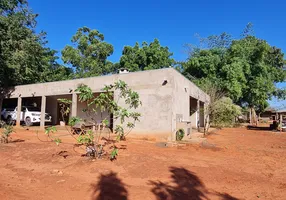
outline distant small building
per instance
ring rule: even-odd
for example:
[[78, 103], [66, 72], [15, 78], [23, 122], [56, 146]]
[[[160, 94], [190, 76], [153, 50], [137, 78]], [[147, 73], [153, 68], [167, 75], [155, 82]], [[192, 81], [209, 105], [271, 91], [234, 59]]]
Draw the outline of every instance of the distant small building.
[[270, 108], [266, 108], [264, 112], [260, 114], [259, 118], [260, 122], [262, 120], [269, 120], [267, 121], [272, 120], [270, 121], [275, 120], [280, 120], [280, 116], [281, 114], [284, 121], [286, 117], [286, 111], [285, 109], [281, 109], [281, 110], [269, 107]]

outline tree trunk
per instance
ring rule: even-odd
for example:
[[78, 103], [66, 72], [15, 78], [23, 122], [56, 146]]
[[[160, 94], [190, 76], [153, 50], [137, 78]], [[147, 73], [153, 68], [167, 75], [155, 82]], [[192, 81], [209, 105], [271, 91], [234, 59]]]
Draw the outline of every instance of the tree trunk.
[[250, 107], [250, 112], [249, 110], [250, 114], [250, 124], [253, 125], [257, 125], [257, 116], [255, 111], [253, 107]]
[[252, 108], [250, 107], [249, 111], [249, 115], [250, 125], [252, 125]]
[[204, 126], [204, 135], [206, 135], [207, 131], [207, 119], [205, 119]]
[[208, 132], [210, 125], [209, 119], [209, 115], [206, 115], [204, 122], [204, 134], [205, 136]]
[[[2, 97], [0, 97], [0, 112], [2, 112], [2, 107], [4, 98]], [[2, 115], [0, 113], [0, 120], [2, 120]]]
[[257, 127], [258, 123], [257, 125], [258, 120], [257, 122], [257, 117], [256, 112], [254, 108], [252, 108], [252, 114], [254, 126], [255, 124]]

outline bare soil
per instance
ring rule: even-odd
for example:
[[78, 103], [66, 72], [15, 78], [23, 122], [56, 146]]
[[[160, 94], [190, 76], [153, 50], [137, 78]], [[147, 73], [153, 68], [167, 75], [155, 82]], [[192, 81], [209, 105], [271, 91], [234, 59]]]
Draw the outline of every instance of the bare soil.
[[[13, 142], [8, 144], [0, 144], [0, 200], [22, 199], [37, 200], [45, 199], [104, 200], [137, 200], [142, 199], [147, 200], [152, 199], [156, 200], [219, 199], [225, 200], [246, 199], [286, 199], [286, 133], [273, 132], [262, 130], [248, 130], [244, 128], [234, 128], [232, 129], [224, 129], [208, 136], [207, 142], [197, 145], [182, 145], [175, 147], [165, 147], [161, 145], [157, 145], [155, 141], [147, 141], [131, 139], [119, 143], [120, 148], [118, 160], [111, 162], [107, 158], [100, 160], [92, 160], [81, 156], [82, 149], [73, 146], [74, 142], [70, 136], [64, 136], [64, 143], [58, 146], [53, 143], [39, 141], [34, 131], [20, 130], [13, 134]], [[40, 139], [45, 140], [45, 135], [41, 133]]]

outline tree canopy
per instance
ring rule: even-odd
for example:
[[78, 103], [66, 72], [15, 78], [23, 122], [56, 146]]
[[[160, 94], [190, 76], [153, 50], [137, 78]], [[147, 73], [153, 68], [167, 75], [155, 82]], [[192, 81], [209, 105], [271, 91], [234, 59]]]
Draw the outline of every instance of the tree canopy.
[[75, 70], [75, 77], [78, 78], [103, 75], [110, 73], [112, 70], [113, 64], [106, 59], [113, 54], [113, 46], [110, 44], [104, 41], [104, 35], [97, 30], [92, 30], [87, 27], [83, 27], [78, 29], [78, 30], [71, 40], [74, 46], [67, 45], [62, 52], [62, 58], [65, 64], [70, 64]]
[[[26, 1], [15, 1], [8, 0], [0, 2], [0, 25], [1, 26], [0, 33], [1, 47], [0, 45], [1, 61], [1, 86], [4, 87], [10, 86], [16, 84], [22, 84], [29, 83], [34, 80], [39, 78], [38, 73], [38, 69], [40, 61], [38, 54], [38, 52], [42, 52], [41, 35], [34, 34], [34, 28], [36, 23], [35, 19], [36, 15], [31, 13], [30, 10], [28, 10]], [[33, 56], [36, 54], [38, 56]]]
[[174, 65], [175, 61], [172, 57], [173, 53], [169, 52], [169, 48], [167, 47], [162, 47], [158, 39], [154, 39], [154, 41], [149, 44], [147, 42], [143, 42], [141, 48], [138, 42], [137, 41], [134, 47], [130, 46], [125, 46], [123, 50], [121, 58], [120, 57], [119, 67], [128, 69], [130, 71], [140, 71], [153, 69], [157, 69], [169, 67]]
[[1, 64], [0, 81], [0, 87], [8, 87], [16, 85], [33, 83], [38, 82], [43, 82], [51, 80], [56, 80], [62, 78], [54, 76], [54, 70], [59, 71], [63, 70], [63, 66], [58, 65], [56, 62], [56, 52], [44, 46], [47, 44], [46, 32], [40, 32], [38, 35], [35, 30], [36, 26], [36, 20], [37, 14], [34, 14], [29, 8], [26, 0], [5, 0], [0, 2], [0, 60]]
[[56, 61], [56, 51], [46, 47], [47, 41], [45, 32], [36, 33], [36, 20], [37, 14], [34, 14], [29, 8], [26, 0], [1, 0], [0, 3], [0, 111], [2, 108], [2, 102], [5, 97], [9, 95], [12, 90], [13, 86], [17, 85], [59, 80], [67, 79], [71, 71], [67, 68], [58, 64]]
[[60, 58], [56, 55], [57, 51], [48, 49], [50, 50], [46, 51], [45, 60], [46, 58], [47, 65], [44, 65], [43, 71], [41, 73], [41, 82], [47, 82], [65, 80], [72, 79], [73, 77], [73, 70], [69, 67], [67, 67], [58, 63], [57, 60]]
[[200, 85], [202, 83], [206, 81], [211, 81], [225, 91], [227, 96], [233, 99], [236, 103], [259, 109], [266, 105], [266, 101], [274, 95], [280, 94], [280, 98], [284, 92], [275, 87], [276, 83], [285, 81], [286, 77], [286, 72], [283, 67], [284, 61], [284, 55], [280, 49], [274, 46], [269, 45], [266, 41], [249, 34], [252, 31], [244, 31], [244, 37], [236, 40], [232, 39], [224, 33], [219, 36], [211, 36], [203, 41], [206, 45], [206, 48], [193, 48], [187, 61], [182, 64], [182, 70], [184, 74]]

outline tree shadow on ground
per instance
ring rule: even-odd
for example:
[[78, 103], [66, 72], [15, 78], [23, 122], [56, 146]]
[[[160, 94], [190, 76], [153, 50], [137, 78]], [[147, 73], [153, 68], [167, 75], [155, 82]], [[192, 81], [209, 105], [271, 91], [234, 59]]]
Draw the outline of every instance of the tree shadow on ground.
[[226, 193], [216, 193], [217, 196], [221, 197], [222, 200], [239, 200], [239, 199], [232, 196]]
[[258, 126], [248, 125], [247, 128], [249, 130], [258, 130], [267, 131], [271, 131], [271, 128], [269, 127], [264, 127]]
[[237, 199], [225, 193], [224, 194], [218, 193], [213, 193], [208, 191], [202, 181], [192, 172], [184, 168], [170, 167], [171, 176], [172, 180], [171, 182], [151, 181], [149, 183], [152, 187], [151, 192], [155, 195], [157, 200], [208, 200], [210, 199], [205, 195], [210, 194], [220, 197], [223, 200], [237, 200]]
[[127, 200], [128, 198], [128, 192], [126, 188], [124, 187], [126, 186], [122, 181], [122, 180], [118, 178], [116, 173], [112, 172], [111, 172], [107, 174], [101, 174], [99, 178], [99, 180], [96, 184], [92, 184], [92, 195], [91, 199], [94, 200]]
[[16, 140], [12, 140], [11, 143], [15, 143], [24, 142], [26, 141], [22, 139], [14, 139]]
[[201, 181], [195, 174], [183, 168], [170, 167], [172, 182], [168, 183], [166, 183], [159, 181], [150, 181], [150, 183], [153, 187], [151, 191], [155, 195], [157, 200], [173, 200], [178, 199], [182, 200], [197, 199], [195, 200], [207, 199], [207, 198], [204, 193], [206, 192], [204, 184]]

